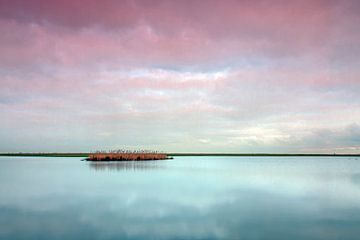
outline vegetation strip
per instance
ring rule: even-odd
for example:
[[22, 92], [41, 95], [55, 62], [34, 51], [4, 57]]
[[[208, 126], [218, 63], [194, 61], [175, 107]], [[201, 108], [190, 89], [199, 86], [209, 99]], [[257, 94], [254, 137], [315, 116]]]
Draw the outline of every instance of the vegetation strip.
[[[167, 153], [168, 156], [176, 157], [177, 156], [225, 156], [229, 157], [233, 156], [234, 157], [238, 156], [251, 157], [293, 157], [291, 156], [298, 157], [302, 157], [300, 156], [309, 157], [360, 157], [360, 153], [358, 154], [318, 154], [314, 153], [304, 154], [293, 154], [271, 153]], [[90, 153], [0, 153], [0, 156], [18, 157], [88, 157]]]

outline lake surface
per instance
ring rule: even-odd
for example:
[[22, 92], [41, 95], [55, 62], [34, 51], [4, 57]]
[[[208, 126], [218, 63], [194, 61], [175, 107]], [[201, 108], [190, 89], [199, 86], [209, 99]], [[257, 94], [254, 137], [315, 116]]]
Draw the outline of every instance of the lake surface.
[[99, 163], [80, 161], [82, 158], [12, 157], [0, 157], [0, 239], [165, 239], [302, 239], [360, 239], [360, 158], [337, 157], [177, 157], [173, 160], [140, 162], [121, 162]]

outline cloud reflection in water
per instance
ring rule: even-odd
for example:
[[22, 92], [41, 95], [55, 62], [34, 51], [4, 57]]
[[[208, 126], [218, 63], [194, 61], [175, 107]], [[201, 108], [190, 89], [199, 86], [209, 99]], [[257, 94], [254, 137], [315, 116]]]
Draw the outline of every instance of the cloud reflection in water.
[[330, 158], [326, 159], [272, 158], [180, 158], [170, 161], [142, 162], [89, 163], [68, 159], [56, 159], [40, 160], [24, 159], [0, 161], [0, 239], [246, 239], [327, 239], [357, 239], [360, 234], [360, 190], [358, 182], [360, 171], [359, 161]]

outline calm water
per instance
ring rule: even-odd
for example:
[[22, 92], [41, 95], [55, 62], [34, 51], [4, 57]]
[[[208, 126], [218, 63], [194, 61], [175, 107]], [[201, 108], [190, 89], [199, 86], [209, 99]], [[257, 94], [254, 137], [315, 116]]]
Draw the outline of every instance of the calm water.
[[335, 239], [360, 239], [360, 158], [265, 157], [178, 157], [173, 160], [148, 162], [94, 163], [80, 161], [81, 158], [16, 158], [0, 157], [0, 239], [196, 239]]

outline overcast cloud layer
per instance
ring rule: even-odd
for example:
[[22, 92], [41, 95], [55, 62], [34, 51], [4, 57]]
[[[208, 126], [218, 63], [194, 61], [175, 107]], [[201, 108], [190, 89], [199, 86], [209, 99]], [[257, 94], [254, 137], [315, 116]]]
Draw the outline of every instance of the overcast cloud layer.
[[24, 1], [0, 0], [0, 152], [21, 151], [87, 151], [116, 148], [143, 148], [179, 152], [360, 152], [360, 1], [126, 1], [61, 0], [57, 1], [37, 0]]

